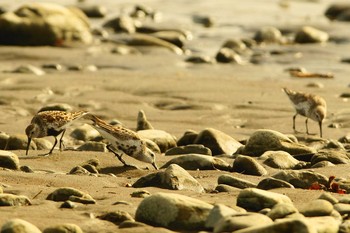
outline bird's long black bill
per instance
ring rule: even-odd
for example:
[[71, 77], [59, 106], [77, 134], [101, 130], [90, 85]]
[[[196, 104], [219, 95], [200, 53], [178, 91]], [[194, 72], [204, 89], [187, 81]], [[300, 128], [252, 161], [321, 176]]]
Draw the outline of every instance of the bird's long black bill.
[[26, 155], [28, 155], [28, 151], [30, 146], [31, 140], [31, 139], [32, 138], [28, 137], [28, 141], [26, 151]]
[[158, 170], [159, 170], [159, 169], [155, 163], [154, 161], [152, 164], [155, 169]]
[[321, 139], [322, 137], [322, 122], [319, 122], [320, 134]]

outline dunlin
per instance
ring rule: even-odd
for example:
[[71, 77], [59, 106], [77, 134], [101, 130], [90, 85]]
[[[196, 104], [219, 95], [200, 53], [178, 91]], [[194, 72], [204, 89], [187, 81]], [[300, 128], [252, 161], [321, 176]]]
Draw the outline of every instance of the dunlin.
[[295, 126], [295, 119], [298, 114], [306, 117], [306, 122], [305, 120], [306, 128], [306, 133], [309, 134], [308, 127], [308, 120], [309, 118], [317, 122], [318, 122], [320, 131], [320, 137], [322, 137], [322, 123], [326, 116], [327, 109], [326, 102], [322, 97], [312, 94], [294, 91], [287, 89], [288, 88], [283, 88], [283, 90], [288, 96], [294, 106], [296, 113], [293, 117], [293, 127], [294, 131], [296, 131]]
[[155, 153], [147, 147], [145, 141], [142, 140], [135, 132], [120, 125], [113, 126], [109, 124], [95, 116], [91, 114], [86, 114], [85, 118], [92, 120], [93, 124], [92, 125], [96, 130], [100, 132], [101, 136], [105, 138], [109, 143], [108, 147], [107, 145], [108, 150], [115, 154], [120, 161], [126, 166], [133, 166], [128, 164], [123, 160], [122, 155], [124, 154], [128, 155], [140, 161], [152, 164], [155, 169], [158, 169], [155, 162]]
[[28, 138], [28, 142], [26, 152], [27, 156], [30, 143], [33, 138], [40, 138], [48, 136], [53, 136], [55, 139], [53, 146], [49, 152], [43, 155], [50, 155], [57, 143], [57, 136], [62, 133], [60, 140], [59, 148], [61, 150], [63, 142], [62, 138], [63, 138], [65, 132], [67, 127], [73, 123], [73, 122], [81, 117], [88, 113], [85, 111], [70, 112], [60, 111], [44, 111], [36, 114], [32, 119], [30, 125], [28, 125], [25, 131]]

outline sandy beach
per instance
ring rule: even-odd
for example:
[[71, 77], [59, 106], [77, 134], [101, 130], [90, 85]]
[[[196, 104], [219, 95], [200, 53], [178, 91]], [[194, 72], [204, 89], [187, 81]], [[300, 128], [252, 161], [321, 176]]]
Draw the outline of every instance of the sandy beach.
[[[350, 40], [347, 23], [330, 21], [323, 15], [331, 1], [286, 1], [268, 0], [258, 3], [252, 0], [240, 1], [233, 0], [205, 1], [171, 1], [152, 0], [141, 3], [162, 13], [162, 19], [156, 26], [189, 30], [194, 38], [186, 42], [183, 55], [178, 55], [164, 48], [151, 46], [137, 47], [142, 53], [121, 55], [110, 52], [116, 45], [111, 42], [95, 42], [89, 45], [70, 47], [36, 46], [0, 46], [0, 131], [10, 135], [25, 134], [25, 129], [33, 116], [41, 107], [56, 103], [68, 104], [75, 110], [87, 110], [107, 121], [117, 120], [130, 129], [135, 130], [138, 111], [142, 109], [155, 129], [164, 130], [179, 140], [187, 130], [201, 131], [210, 127], [220, 131], [243, 143], [258, 129], [270, 129], [286, 134], [294, 134], [292, 127], [293, 107], [283, 91], [283, 87], [320, 95], [327, 101], [328, 113], [323, 125], [323, 139], [336, 141], [348, 134], [350, 123], [350, 113], [348, 99], [339, 96], [349, 92], [348, 74], [350, 70], [349, 64], [340, 61], [349, 56]], [[128, 187], [141, 177], [155, 172], [151, 166], [146, 170], [125, 169], [112, 153], [72, 150], [76, 145], [70, 134], [74, 129], [89, 121], [83, 120], [74, 123], [65, 134], [68, 150], [60, 152], [56, 149], [51, 156], [39, 157], [41, 150], [29, 150], [30, 157], [26, 159], [25, 150], [12, 150], [18, 155], [20, 166], [29, 166], [35, 173], [0, 169], [0, 181], [5, 193], [24, 195], [31, 199], [32, 206], [0, 207], [0, 226], [10, 219], [19, 218], [28, 221], [42, 230], [49, 226], [66, 223], [76, 224], [85, 232], [154, 232], [154, 228], [148, 227], [119, 229], [116, 224], [96, 218], [104, 213], [118, 210], [125, 211], [134, 217], [138, 206], [143, 199], [130, 196], [139, 189]], [[331, 39], [325, 43], [297, 44], [263, 44], [252, 49], [249, 54], [242, 54], [243, 64], [222, 63], [200, 64], [185, 62], [191, 55], [205, 55], [213, 58], [224, 42], [229, 39], [252, 38], [257, 30], [265, 26], [274, 26], [284, 32], [294, 31], [303, 26], [313, 26], [328, 33]], [[207, 191], [202, 193], [180, 190], [170, 190], [153, 187], [141, 188], [153, 194], [159, 192], [183, 194], [212, 204], [224, 204], [234, 209], [239, 191], [214, 193], [218, 177], [224, 173], [255, 183], [280, 171], [264, 165], [268, 175], [256, 176], [217, 170], [188, 171]], [[61, 203], [45, 200], [49, 194], [60, 187], [72, 187], [88, 193], [96, 200], [96, 204], [90, 205], [79, 204], [75, 209], [60, 209]], [[323, 191], [317, 190], [278, 188], [269, 191], [287, 195], [297, 208], [317, 198]], [[138, 1], [91, 1], [86, 2], [106, 6], [109, 12], [104, 19], [90, 19], [93, 27], [101, 27], [101, 23], [133, 7]], [[100, 160], [100, 175], [73, 175], [67, 174], [72, 168], [93, 158]], [[333, 175], [346, 181], [350, 180], [348, 163], [339, 165], [308, 169], [329, 177]], [[26, 74], [9, 72], [20, 66], [29, 64], [38, 67], [48, 64], [60, 64], [65, 68], [61, 70], [47, 70], [45, 75]], [[294, 78], [285, 70], [292, 67], [303, 67], [311, 72], [332, 73], [335, 78]], [[215, 25], [207, 28], [193, 21], [193, 15], [211, 16]], [[298, 138], [306, 140], [304, 117], [298, 116], [295, 124], [301, 133], [295, 134]], [[2, 1], [0, 5], [12, 9], [26, 1]], [[157, 164], [161, 166], [174, 157], [157, 154]], [[87, 66], [94, 65], [98, 70], [68, 70], [69, 66]], [[309, 119], [309, 131], [318, 135], [318, 123]], [[147, 165], [126, 156], [125, 161], [143, 167]], [[47, 1], [64, 5], [75, 5], [76, 1]], [[218, 157], [232, 165], [235, 157]], [[260, 62], [252, 63], [252, 53], [257, 56]], [[124, 201], [129, 204], [113, 205], [118, 201]], [[338, 199], [345, 195], [331, 193]], [[46, 137], [49, 141], [53, 142], [53, 137]]]

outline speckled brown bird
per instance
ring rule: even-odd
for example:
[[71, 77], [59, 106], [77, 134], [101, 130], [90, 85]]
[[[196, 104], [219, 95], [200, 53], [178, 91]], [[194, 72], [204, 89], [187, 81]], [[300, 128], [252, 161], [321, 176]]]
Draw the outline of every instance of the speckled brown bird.
[[30, 144], [30, 143], [33, 138], [40, 138], [48, 136], [53, 136], [55, 139], [53, 146], [49, 152], [43, 155], [48, 155], [52, 153], [57, 143], [57, 136], [62, 133], [60, 140], [59, 148], [61, 150], [63, 142], [62, 138], [63, 138], [66, 128], [70, 125], [76, 120], [80, 118], [88, 112], [84, 111], [70, 112], [60, 111], [44, 111], [36, 114], [32, 119], [30, 123], [25, 130], [26, 134], [28, 138], [28, 142], [26, 152], [27, 156]]
[[108, 147], [107, 145], [108, 150], [115, 154], [120, 161], [126, 166], [133, 166], [128, 164], [122, 159], [122, 155], [125, 154], [134, 158], [140, 161], [152, 164], [155, 169], [159, 169], [158, 168], [155, 162], [155, 153], [147, 147], [145, 141], [140, 138], [137, 133], [120, 125], [113, 126], [100, 119], [92, 114], [88, 114], [83, 118], [89, 119], [93, 122], [92, 125], [96, 130], [100, 132], [101, 136], [105, 138], [109, 143]]
[[322, 123], [326, 116], [327, 112], [327, 108], [326, 101], [320, 96], [308, 93], [294, 91], [287, 88], [283, 88], [283, 90], [287, 95], [291, 101], [297, 113], [293, 117], [293, 128], [296, 132], [295, 121], [297, 114], [307, 117], [305, 122], [306, 126], [306, 133], [309, 134], [308, 127], [308, 120], [309, 118], [317, 122], [318, 122], [320, 131], [320, 137], [322, 137]]

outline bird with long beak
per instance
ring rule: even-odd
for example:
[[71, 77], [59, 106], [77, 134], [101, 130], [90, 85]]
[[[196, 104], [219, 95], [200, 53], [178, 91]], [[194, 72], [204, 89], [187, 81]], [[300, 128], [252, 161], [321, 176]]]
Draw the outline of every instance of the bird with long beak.
[[53, 146], [49, 152], [43, 155], [48, 155], [52, 153], [58, 141], [56, 136], [61, 135], [59, 146], [60, 150], [62, 149], [63, 141], [63, 137], [66, 130], [69, 125], [70, 125], [76, 120], [80, 118], [88, 112], [84, 111], [70, 112], [60, 111], [43, 111], [36, 114], [32, 119], [30, 123], [25, 130], [26, 134], [28, 138], [28, 142], [26, 150], [26, 154], [27, 156], [30, 145], [32, 138], [40, 138], [48, 136], [53, 136], [55, 139]]
[[100, 119], [92, 114], [88, 114], [83, 117], [92, 121], [92, 125], [101, 135], [101, 136], [107, 140], [109, 144], [107, 147], [110, 152], [114, 153], [119, 160], [126, 166], [134, 166], [128, 164], [123, 160], [122, 155], [125, 154], [138, 160], [147, 163], [151, 164], [157, 171], [158, 168], [155, 162], [155, 153], [147, 147], [145, 141], [141, 139], [137, 133], [120, 125], [113, 126]]
[[320, 137], [322, 137], [322, 123], [326, 116], [327, 108], [326, 101], [320, 96], [308, 93], [293, 91], [283, 87], [283, 90], [287, 95], [294, 106], [296, 113], [293, 117], [293, 128], [296, 132], [295, 123], [295, 119], [298, 114], [306, 117], [305, 126], [306, 124], [306, 133], [309, 134], [308, 127], [308, 120], [309, 118], [319, 123], [319, 127], [320, 133]]

